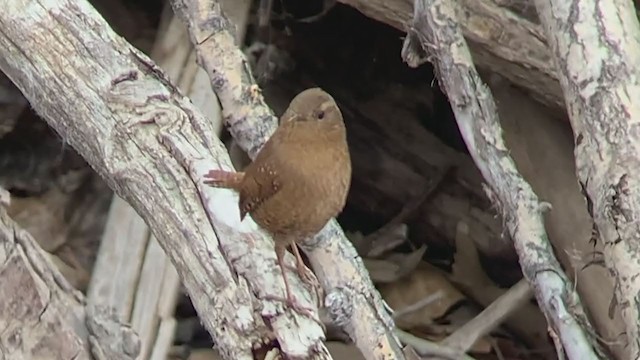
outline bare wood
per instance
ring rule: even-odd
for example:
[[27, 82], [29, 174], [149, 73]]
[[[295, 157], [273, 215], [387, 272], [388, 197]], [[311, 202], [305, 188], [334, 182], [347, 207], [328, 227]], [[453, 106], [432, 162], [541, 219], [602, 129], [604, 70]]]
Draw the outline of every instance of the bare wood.
[[144, 253], [148, 243], [150, 234], [149, 230], [144, 222], [130, 206], [121, 198], [114, 196], [105, 227], [105, 231], [96, 260], [92, 277], [87, 293], [87, 300], [89, 304], [111, 308], [115, 310], [120, 320], [128, 323], [130, 315], [133, 310], [137, 283], [140, 269], [144, 260]]
[[0, 326], [3, 330], [0, 336], [0, 352], [3, 358], [20, 360], [25, 359], [66, 358], [91, 359], [87, 346], [88, 341], [81, 329], [75, 329], [69, 319], [82, 324], [84, 314], [81, 297], [64, 279], [59, 283], [62, 277], [55, 268], [43, 255], [42, 251], [29, 234], [19, 228], [8, 216], [4, 207], [0, 206], [0, 281], [0, 290], [3, 295], [0, 299]]
[[[236, 207], [237, 198], [228, 191], [209, 188], [202, 181], [202, 175], [212, 167], [231, 170], [228, 155], [215, 136], [214, 128], [147, 57], [140, 53], [113, 32], [95, 10], [85, 1], [6, 1], [0, 2], [4, 10], [0, 16], [0, 67], [23, 92], [35, 109], [78, 151], [121, 197], [130, 203], [147, 223], [176, 267], [205, 326], [211, 333], [225, 358], [252, 359], [252, 346], [262, 346], [264, 339], [275, 339], [286, 356], [320, 359], [330, 358], [323, 344], [322, 328], [312, 320], [283, 307], [283, 303], [264, 299], [284, 294], [273, 251], [273, 243], [250, 222], [238, 223], [237, 215], [227, 210]], [[312, 307], [311, 296], [298, 280], [293, 284], [300, 300], [307, 300], [305, 306]]]
[[637, 146], [640, 139], [636, 126], [640, 118], [640, 108], [637, 103], [640, 93], [640, 43], [640, 28], [632, 1], [624, 0], [601, 2], [590, 0], [565, 1], [536, 0], [535, 4], [549, 41], [558, 68], [576, 144], [575, 151], [578, 178], [587, 198], [590, 214], [594, 218], [597, 234], [604, 245], [604, 258], [606, 266], [616, 281], [616, 296], [626, 327], [627, 346], [630, 358], [640, 358], [640, 306], [637, 299], [640, 288], [640, 246], [638, 242], [640, 211], [640, 151]]
[[[509, 152], [516, 162], [519, 170], [539, 197], [552, 204], [552, 210], [544, 214], [546, 230], [555, 249], [564, 249], [555, 253], [567, 274], [573, 281], [600, 339], [614, 354], [615, 358], [626, 359], [628, 355], [624, 337], [625, 326], [619, 311], [611, 312], [610, 306], [613, 292], [614, 282], [607, 269], [596, 262], [603, 249], [602, 243], [591, 242], [593, 221], [588, 211], [584, 197], [581, 193], [575, 169], [575, 163], [573, 137], [569, 124], [554, 118], [555, 112], [542, 108], [521, 92], [505, 82], [499, 84], [494, 81], [490, 86], [498, 107], [502, 127]], [[534, 321], [521, 319], [521, 324], [531, 325]]]
[[[243, 54], [234, 44], [233, 35], [229, 30], [229, 22], [222, 12], [218, 3], [212, 0], [176, 0], [172, 4], [188, 26], [192, 43], [194, 43], [199, 62], [209, 75], [212, 86], [220, 101], [226, 124], [238, 144], [253, 158], [261, 147], [276, 128], [277, 121], [272, 112], [266, 105], [253, 79]], [[383, 305], [380, 295], [374, 288], [361, 260], [334, 218], [316, 237], [301, 244], [317, 276], [327, 293], [325, 304], [334, 321], [345, 329], [367, 359], [404, 359], [393, 330], [393, 322]]]
[[121, 322], [113, 309], [100, 306], [87, 305], [85, 308], [87, 314], [85, 323], [89, 332], [89, 342], [91, 349], [91, 353], [96, 360], [114, 360], [118, 359], [129, 360], [137, 359], [140, 348], [140, 343], [137, 334], [127, 325]]
[[[134, 360], [139, 348], [136, 336], [127, 328], [94, 311], [85, 312], [83, 296], [70, 285], [52, 263], [48, 260], [43, 251], [30, 235], [9, 218], [4, 206], [0, 206], [0, 285], [0, 326], [3, 330], [0, 336], [0, 355], [5, 359], [23, 360], [32, 359], [127, 359]], [[97, 333], [91, 324], [100, 321], [112, 325], [110, 334]], [[89, 326], [83, 325], [86, 319]]]
[[[462, 31], [469, 44], [474, 60], [478, 67], [500, 74], [515, 84], [527, 90], [538, 100], [555, 108], [564, 108], [564, 100], [550, 52], [547, 46], [543, 32], [540, 26], [499, 5], [503, 0], [460, 0], [462, 10], [459, 14]], [[403, 32], [407, 30], [413, 14], [413, 0], [338, 0], [342, 3], [352, 6], [367, 16], [387, 24]], [[508, 3], [519, 4], [521, 8], [526, 7], [525, 1], [508, 1]]]
[[133, 328], [138, 334], [141, 340], [141, 349], [140, 353], [141, 359], [147, 359], [150, 355], [152, 347], [155, 342], [156, 335], [160, 322], [159, 316], [157, 314], [157, 307], [160, 299], [165, 269], [165, 258], [163, 250], [155, 239], [151, 240], [146, 248], [144, 256], [145, 260], [139, 274], [139, 283], [135, 289], [135, 302], [130, 321]]
[[443, 340], [441, 341], [441, 345], [458, 350], [462, 353], [466, 353], [478, 339], [488, 334], [497, 327], [502, 324], [505, 320], [509, 316], [520, 307], [525, 305], [529, 301], [533, 294], [528, 282], [523, 278], [474, 318]]
[[527, 182], [523, 180], [505, 146], [495, 104], [492, 96], [476, 71], [470, 54], [458, 25], [456, 2], [444, 0], [417, 0], [415, 5], [412, 29], [405, 41], [402, 58], [411, 57], [415, 59], [427, 55], [434, 64], [440, 85], [450, 100], [460, 131], [473, 159], [488, 183], [487, 193], [494, 203], [500, 208], [518, 253], [525, 277], [533, 287], [539, 304], [553, 330], [556, 340], [556, 348], [559, 354], [567, 354], [570, 359], [597, 359], [597, 342], [586, 333], [593, 331], [581, 307], [578, 296], [571, 289], [570, 283], [554, 256], [545, 231], [542, 215], [544, 208]]
[[158, 327], [158, 332], [154, 346], [152, 351], [149, 357], [150, 360], [166, 360], [173, 344], [175, 330], [177, 326], [177, 320], [172, 316], [165, 318], [161, 319], [160, 325]]

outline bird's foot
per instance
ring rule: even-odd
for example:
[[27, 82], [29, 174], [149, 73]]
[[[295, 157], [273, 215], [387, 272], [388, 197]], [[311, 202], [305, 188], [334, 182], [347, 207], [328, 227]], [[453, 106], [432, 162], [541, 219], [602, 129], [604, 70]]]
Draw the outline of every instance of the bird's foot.
[[304, 283], [308, 284], [316, 295], [316, 302], [319, 308], [323, 305], [324, 294], [323, 289], [313, 271], [306, 266], [303, 260], [297, 245], [295, 242], [291, 242], [291, 246], [294, 254], [296, 258], [296, 268], [292, 270], [296, 271]]
[[215, 169], [211, 169], [208, 173], [204, 175], [204, 183], [213, 187], [228, 188], [236, 188], [242, 180], [243, 173], [239, 172], [232, 172], [223, 170]]
[[293, 296], [293, 294], [288, 294], [285, 298], [270, 295], [266, 295], [265, 298], [268, 300], [285, 302], [289, 308], [293, 309], [296, 312], [313, 320], [318, 323], [326, 334], [326, 328], [320, 319], [317, 317], [312, 308], [307, 307], [299, 303]]
[[309, 286], [316, 296], [316, 303], [318, 304], [318, 308], [322, 306], [322, 301], [324, 297], [324, 290], [320, 284], [317, 278], [311, 269], [307, 268], [303, 263], [297, 263], [297, 266], [286, 266], [292, 271], [297, 272], [299, 276], [304, 283]]

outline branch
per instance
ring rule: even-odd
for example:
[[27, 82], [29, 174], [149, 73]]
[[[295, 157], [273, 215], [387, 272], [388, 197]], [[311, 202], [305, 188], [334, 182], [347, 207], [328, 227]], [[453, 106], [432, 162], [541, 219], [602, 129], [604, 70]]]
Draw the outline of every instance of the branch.
[[[564, 109], [564, 102], [555, 67], [550, 60], [551, 56], [541, 27], [523, 17], [496, 3], [505, 3], [515, 7], [530, 7], [527, 0], [464, 0], [459, 2], [463, 10], [459, 12], [461, 29], [471, 48], [474, 60], [480, 68], [488, 70], [488, 72], [500, 74], [515, 84], [531, 93], [535, 99], [554, 108]], [[411, 21], [413, 11], [412, 6], [413, 1], [401, 0], [338, 0], [342, 3], [352, 6], [368, 16], [404, 32]]]
[[[175, 266], [204, 325], [212, 335], [222, 355], [229, 359], [252, 359], [254, 348], [276, 346], [287, 356], [293, 358], [328, 359], [329, 355], [322, 342], [324, 335], [320, 326], [313, 320], [285, 308], [283, 302], [266, 299], [284, 295], [284, 288], [271, 241], [250, 222], [238, 223], [237, 196], [227, 190], [211, 188], [203, 184], [202, 177], [212, 166], [231, 171], [231, 163], [223, 146], [216, 137], [214, 127], [150, 60], [113, 32], [95, 10], [85, 1], [73, 0], [16, 2], [12, 0], [0, 0], [3, 10], [0, 16], [0, 67], [22, 92], [34, 108], [106, 181], [117, 194], [132, 205], [149, 226], [161, 246]], [[299, 300], [307, 307], [313, 307], [312, 297], [298, 279], [291, 282]], [[292, 264], [291, 255], [286, 260]]]
[[638, 240], [640, 212], [640, 156], [638, 124], [640, 120], [640, 108], [638, 104], [640, 81], [640, 44], [640, 26], [631, 1], [625, 0], [608, 1], [580, 0], [572, 1], [536, 0], [535, 4], [545, 29], [560, 76], [575, 140], [575, 153], [578, 178], [587, 199], [589, 211], [595, 222], [595, 229], [603, 243], [605, 265], [616, 281], [616, 297], [625, 323], [629, 358], [638, 358], [640, 354], [640, 305], [639, 301], [640, 285], [640, 244]]
[[586, 331], [593, 331], [582, 309], [578, 297], [554, 256], [545, 231], [542, 215], [543, 207], [528, 183], [520, 176], [504, 142], [495, 104], [491, 94], [478, 75], [461, 32], [457, 24], [455, 2], [444, 0], [416, 0], [412, 27], [403, 47], [403, 57], [422, 58], [426, 53], [434, 64], [440, 85], [449, 98], [460, 131], [474, 161], [488, 183], [487, 194], [502, 211], [503, 218], [514, 242], [525, 277], [533, 287], [539, 304], [557, 339], [556, 348], [559, 354], [567, 353], [570, 359], [597, 359], [595, 341], [586, 335]]
[[[213, 88], [222, 104], [222, 111], [227, 127], [240, 146], [253, 158], [277, 126], [277, 119], [266, 105], [252, 76], [243, 54], [235, 45], [230, 23], [223, 13], [218, 2], [211, 0], [174, 0], [173, 7], [187, 24], [199, 63], [208, 72]], [[334, 218], [314, 239], [309, 239], [302, 246], [317, 276], [327, 293], [325, 304], [334, 321], [343, 327], [367, 359], [404, 359], [393, 329], [393, 322], [383, 305], [379, 293], [375, 290], [360, 258]]]
[[140, 350], [140, 344], [136, 335], [129, 327], [121, 324], [105, 309], [97, 307], [84, 308], [84, 297], [72, 287], [47, 257], [29, 233], [19, 227], [8, 215], [4, 206], [8, 203], [8, 193], [0, 187], [0, 265], [0, 330], [0, 354], [3, 358], [21, 360], [39, 358], [116, 360], [134, 360]]
[[[127, 202], [118, 197], [114, 196], [87, 295], [87, 301], [91, 304], [100, 304], [113, 308], [121, 321], [132, 324], [133, 329], [139, 334], [141, 342], [140, 360], [162, 358], [166, 358], [168, 350], [173, 342], [176, 321], [174, 317], [175, 305], [179, 291], [180, 281], [173, 265], [159, 246], [155, 237], [151, 236], [149, 228], [144, 221]], [[186, 60], [195, 58], [186, 29], [167, 3], [164, 8], [156, 40], [150, 55], [176, 83], [204, 113], [209, 115], [217, 135], [222, 124], [218, 102], [210, 101], [215, 95], [210, 88], [207, 74], [193, 61]], [[243, 19], [248, 11], [249, 2], [227, 1], [237, 19]]]
[[471, 349], [473, 345], [476, 341], [489, 333], [500, 325], [518, 309], [529, 301], [532, 295], [528, 282], [523, 279], [513, 286], [500, 297], [487, 307], [483, 311], [446, 338], [441, 341], [440, 345], [449, 347], [464, 353]]

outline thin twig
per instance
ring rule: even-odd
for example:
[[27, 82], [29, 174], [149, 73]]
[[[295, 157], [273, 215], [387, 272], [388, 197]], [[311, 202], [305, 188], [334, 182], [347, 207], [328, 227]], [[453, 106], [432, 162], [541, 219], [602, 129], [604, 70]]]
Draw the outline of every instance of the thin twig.
[[441, 341], [441, 345], [453, 348], [463, 352], [468, 351], [478, 339], [487, 334], [502, 323], [513, 311], [517, 309], [531, 298], [532, 292], [529, 284], [524, 278], [516, 284], [473, 319]]
[[443, 293], [440, 289], [438, 291], [423, 298], [414, 303], [403, 308], [393, 313], [394, 321], [402, 317], [415, 312], [429, 305], [443, 297]]
[[402, 343], [409, 345], [414, 348], [417, 353], [423, 357], [429, 357], [430, 359], [437, 358], [441, 358], [451, 360], [474, 360], [474, 358], [468, 355], [446, 347], [425, 339], [419, 338], [400, 329], [396, 329], [395, 332]]

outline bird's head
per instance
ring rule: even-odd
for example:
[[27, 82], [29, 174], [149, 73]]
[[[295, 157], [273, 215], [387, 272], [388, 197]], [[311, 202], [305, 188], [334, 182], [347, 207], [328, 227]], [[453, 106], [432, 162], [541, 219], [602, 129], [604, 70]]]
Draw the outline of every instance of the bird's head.
[[310, 88], [299, 93], [292, 101], [282, 117], [282, 122], [314, 122], [332, 124], [343, 122], [342, 115], [333, 97], [326, 92], [319, 88]]

